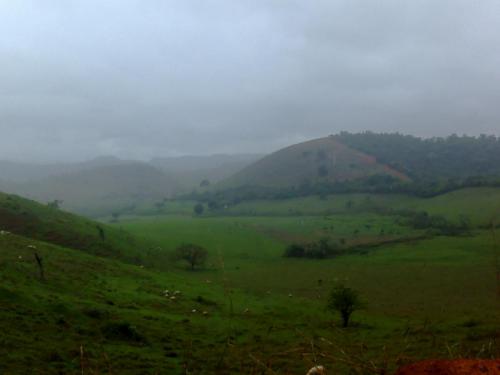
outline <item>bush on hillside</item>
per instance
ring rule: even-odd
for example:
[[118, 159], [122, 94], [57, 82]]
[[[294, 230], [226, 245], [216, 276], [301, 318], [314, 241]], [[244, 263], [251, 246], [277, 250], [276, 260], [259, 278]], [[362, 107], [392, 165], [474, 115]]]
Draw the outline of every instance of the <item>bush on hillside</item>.
[[437, 231], [439, 234], [451, 236], [455, 236], [467, 234], [470, 232], [470, 221], [467, 217], [463, 216], [460, 217], [458, 223], [452, 222], [440, 215], [430, 215], [424, 211], [412, 213], [408, 223], [416, 229], [424, 229]]
[[285, 250], [284, 255], [285, 257], [300, 258], [323, 259], [332, 257], [342, 254], [342, 249], [335, 243], [333, 243], [327, 239], [321, 239], [321, 240], [305, 244], [301, 244], [295, 243], [288, 246]]

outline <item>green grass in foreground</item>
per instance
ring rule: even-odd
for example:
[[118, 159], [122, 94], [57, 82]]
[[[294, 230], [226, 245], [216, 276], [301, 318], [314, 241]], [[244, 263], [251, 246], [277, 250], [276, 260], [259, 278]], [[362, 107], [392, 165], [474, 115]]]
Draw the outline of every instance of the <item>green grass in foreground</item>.
[[[2, 283], [0, 289], [1, 371], [5, 373], [79, 373], [83, 366], [85, 373], [182, 373], [255, 373], [265, 365], [278, 373], [303, 373], [321, 352], [321, 363], [339, 373], [348, 373], [347, 367], [365, 366], [373, 359], [375, 366], [394, 368], [397, 360], [409, 361], [416, 358], [468, 355], [490, 356], [499, 354], [494, 337], [498, 332], [499, 322], [495, 303], [493, 273], [487, 235], [482, 235], [462, 241], [445, 238], [427, 241], [421, 244], [392, 246], [367, 255], [353, 255], [325, 261], [287, 260], [274, 253], [273, 247], [265, 254], [249, 254], [242, 260], [232, 233], [224, 235], [223, 226], [213, 225], [211, 230], [221, 238], [220, 251], [225, 267], [215, 259], [210, 269], [190, 273], [182, 268], [162, 273], [11, 235], [0, 237], [0, 272]], [[342, 331], [338, 326], [338, 318], [324, 310], [326, 294], [337, 278], [361, 291], [367, 309], [354, 315], [354, 327]], [[46, 282], [39, 281], [32, 251], [27, 245], [35, 245], [46, 263]], [[183, 293], [174, 302], [162, 294], [165, 289], [179, 290]], [[169, 223], [161, 220], [163, 237], [169, 246]], [[275, 242], [250, 231], [260, 244]], [[177, 223], [175, 229], [180, 242], [182, 224]], [[320, 287], [317, 278], [324, 278]], [[130, 226], [146, 224], [141, 221]]]

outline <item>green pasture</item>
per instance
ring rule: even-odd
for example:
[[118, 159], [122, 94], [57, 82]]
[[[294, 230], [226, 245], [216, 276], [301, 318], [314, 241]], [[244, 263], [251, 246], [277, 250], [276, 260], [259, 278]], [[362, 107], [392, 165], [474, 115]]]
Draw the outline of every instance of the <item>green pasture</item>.
[[[354, 218], [344, 217], [334, 219], [313, 217], [285, 218], [255, 217], [207, 218], [159, 217], [126, 222], [120, 224], [125, 230], [144, 236], [149, 240], [158, 244], [166, 251], [172, 250], [181, 243], [192, 242], [203, 245], [209, 250], [210, 256], [207, 269], [193, 274], [193, 278], [220, 280], [225, 278], [238, 288], [261, 296], [268, 292], [286, 295], [290, 293], [310, 298], [323, 298], [333, 284], [342, 281], [357, 288], [376, 303], [371, 308], [374, 313], [381, 314], [391, 313], [400, 316], [415, 315], [423, 317], [427, 316], [456, 317], [475, 311], [492, 310], [494, 305], [494, 249], [491, 235], [486, 231], [465, 237], [439, 237], [384, 246], [368, 250], [363, 253], [323, 260], [286, 259], [281, 256], [288, 240], [284, 234], [281, 240], [272, 232], [279, 230], [281, 234], [302, 232], [305, 238], [317, 236], [316, 231], [323, 230], [325, 223], [332, 222], [341, 230], [342, 221], [347, 234], [351, 234]], [[394, 224], [385, 215], [377, 225], [387, 228], [394, 228]], [[374, 217], [363, 215], [353, 227], [364, 227], [358, 223], [370, 222]], [[367, 228], [367, 233], [360, 232], [359, 236], [376, 234], [379, 229]], [[320, 288], [317, 280], [322, 280]]]
[[449, 219], [457, 219], [461, 214], [470, 218], [473, 224], [480, 225], [487, 225], [494, 216], [500, 214], [500, 188], [467, 188], [430, 198], [421, 198], [398, 194], [343, 194], [331, 195], [322, 200], [316, 196], [290, 199], [267, 201], [254, 201], [244, 202], [228, 208], [224, 213], [234, 215], [278, 216], [301, 215], [315, 215], [342, 214], [356, 212], [363, 212], [389, 208], [394, 210], [409, 209], [442, 215]]

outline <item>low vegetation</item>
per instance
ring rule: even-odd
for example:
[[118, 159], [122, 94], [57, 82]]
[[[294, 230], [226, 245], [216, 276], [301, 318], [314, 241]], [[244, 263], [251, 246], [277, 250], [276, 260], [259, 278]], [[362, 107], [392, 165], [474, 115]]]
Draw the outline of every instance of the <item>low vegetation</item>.
[[338, 244], [333, 243], [327, 239], [320, 239], [320, 240], [312, 242], [306, 244], [302, 244], [294, 243], [288, 246], [285, 250], [284, 256], [292, 258], [302, 258], [323, 259], [336, 256], [342, 254], [343, 252], [341, 248]]

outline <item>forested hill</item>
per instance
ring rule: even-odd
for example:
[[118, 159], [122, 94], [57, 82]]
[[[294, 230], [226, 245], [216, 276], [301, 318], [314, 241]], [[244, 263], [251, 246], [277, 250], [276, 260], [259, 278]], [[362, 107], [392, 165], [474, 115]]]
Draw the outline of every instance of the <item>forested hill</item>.
[[414, 180], [418, 180], [466, 179], [472, 177], [483, 177], [500, 176], [500, 137], [482, 135], [478, 137], [452, 135], [445, 138], [434, 138], [424, 139], [413, 136], [396, 133], [379, 133], [367, 132], [355, 134], [343, 132], [336, 136], [339, 141], [353, 148], [376, 157], [378, 161], [391, 167], [407, 175]]

